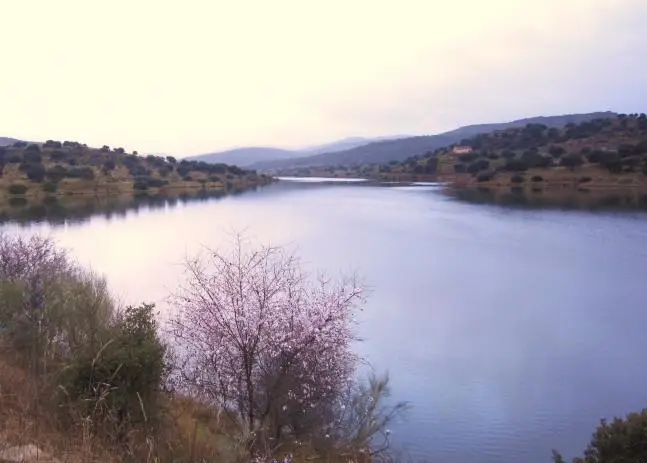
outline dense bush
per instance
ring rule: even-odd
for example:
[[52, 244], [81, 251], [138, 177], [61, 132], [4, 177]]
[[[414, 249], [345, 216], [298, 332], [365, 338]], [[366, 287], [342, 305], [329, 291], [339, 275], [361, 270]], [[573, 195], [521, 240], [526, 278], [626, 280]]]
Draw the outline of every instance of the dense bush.
[[522, 160], [520, 159], [511, 159], [506, 162], [503, 168], [507, 171], [516, 172], [521, 172], [527, 170], [529, 166]]
[[38, 163], [42, 162], [42, 157], [39, 151], [28, 151], [26, 150], [23, 155], [23, 162], [30, 163]]
[[539, 175], [535, 175], [531, 177], [531, 181], [534, 182], [541, 182], [543, 181], [543, 177]]
[[65, 178], [68, 174], [68, 169], [60, 165], [55, 165], [46, 171], [46, 177], [53, 182], [58, 182]]
[[511, 176], [511, 183], [517, 183], [515, 184], [522, 183], [526, 180], [525, 179], [524, 176], [520, 174], [515, 174]]
[[52, 148], [59, 149], [62, 147], [62, 143], [58, 141], [51, 140], [47, 140], [44, 144], [44, 147], [47, 148]]
[[[601, 420], [600, 425], [593, 434], [590, 442], [585, 450], [583, 458], [573, 458], [573, 463], [635, 463], [647, 461], [647, 408], [639, 413], [630, 413], [624, 418], [616, 418], [610, 423], [605, 420]], [[557, 451], [553, 451], [553, 459], [555, 463], [565, 463], [564, 459]]]
[[466, 166], [463, 164], [455, 164], [454, 167], [454, 171], [457, 173], [464, 173], [468, 170], [466, 170]]
[[595, 164], [601, 163], [600, 162], [602, 158], [603, 159], [605, 152], [601, 150], [593, 150], [587, 155], [587, 159], [590, 163]]
[[474, 152], [470, 152], [470, 153], [459, 154], [458, 158], [461, 162], [468, 163], [473, 161], [479, 157], [478, 153]]
[[428, 174], [434, 174], [437, 172], [438, 162], [438, 158], [436, 157], [431, 157], [427, 159], [427, 162], [425, 168], [425, 172]]
[[[102, 327], [105, 331], [102, 335], [101, 344], [97, 347], [82, 348], [67, 362], [67, 366], [60, 378], [61, 387], [67, 392], [61, 399], [70, 405], [71, 410], [84, 416], [93, 416], [94, 425], [110, 426], [113, 436], [120, 440], [125, 440], [129, 427], [138, 422], [148, 422], [158, 416], [158, 395], [167, 372], [165, 361], [166, 349], [158, 337], [153, 305], [144, 304], [138, 307], [128, 307], [123, 314], [118, 314]], [[97, 404], [101, 407], [97, 414]]]
[[29, 169], [25, 172], [28, 179], [35, 182], [41, 182], [44, 180], [46, 171], [44, 166], [41, 164], [32, 164]]
[[95, 174], [93, 169], [89, 167], [80, 167], [74, 168], [69, 170], [67, 176], [70, 178], [76, 178], [86, 180], [95, 180]]
[[534, 150], [526, 150], [522, 155], [520, 159], [528, 168], [545, 168], [551, 165], [552, 162], [550, 158], [543, 156]]
[[9, 194], [14, 195], [22, 195], [26, 193], [28, 189], [29, 188], [25, 185], [21, 184], [11, 184], [13, 185], [9, 185], [8, 190]]
[[67, 154], [66, 152], [59, 150], [55, 150], [50, 153], [50, 156], [51, 160], [55, 162], [62, 161], [66, 158]]
[[620, 157], [624, 157], [631, 156], [636, 153], [635, 147], [633, 145], [629, 144], [623, 144], [618, 147], [618, 153]]
[[114, 170], [116, 167], [116, 163], [112, 160], [106, 160], [103, 164], [103, 168], [106, 172]]
[[54, 193], [56, 192], [58, 188], [58, 184], [54, 182], [50, 181], [43, 183], [43, 190], [47, 193]]
[[564, 148], [559, 146], [551, 146], [549, 149], [549, 154], [552, 156], [557, 158], [562, 156], [566, 152]]
[[569, 153], [561, 158], [560, 165], [567, 167], [576, 167], [580, 166], [584, 164], [584, 158], [580, 154], [574, 153]]
[[490, 164], [488, 160], [486, 159], [479, 159], [469, 164], [467, 168], [467, 172], [470, 173], [474, 174], [484, 170], [488, 169]]
[[14, 153], [7, 156], [6, 161], [9, 163], [15, 164], [23, 162], [22, 161], [22, 156], [16, 153]]
[[25, 153], [33, 152], [38, 153], [41, 151], [39, 145], [35, 144], [31, 144], [27, 146], [26, 146], [24, 150], [25, 150]]
[[63, 422], [72, 424], [75, 418], [80, 417], [91, 424], [93, 432], [102, 426], [113, 438], [126, 439], [129, 423], [154, 418], [156, 410], [155, 400], [165, 372], [164, 361], [165, 350], [157, 335], [152, 306], [148, 305], [128, 309], [122, 313], [116, 310], [104, 280], [80, 268], [62, 251], [58, 250], [50, 240], [38, 237], [27, 238], [0, 236], [0, 327], [0, 352], [10, 351], [16, 364], [26, 365], [35, 376], [43, 395], [54, 399], [50, 411], [61, 414]]
[[477, 182], [485, 182], [490, 181], [493, 177], [493, 173], [489, 172], [482, 172], [477, 175]]

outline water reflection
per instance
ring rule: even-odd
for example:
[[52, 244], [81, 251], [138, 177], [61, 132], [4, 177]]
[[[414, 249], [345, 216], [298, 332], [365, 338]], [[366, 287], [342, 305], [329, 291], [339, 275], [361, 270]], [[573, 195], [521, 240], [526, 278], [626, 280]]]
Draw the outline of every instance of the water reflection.
[[22, 224], [45, 222], [56, 225], [68, 223], [82, 223], [94, 216], [103, 216], [107, 219], [124, 217], [131, 212], [137, 214], [140, 210], [169, 209], [188, 202], [199, 201], [206, 201], [223, 197], [227, 195], [239, 195], [256, 189], [246, 189], [248, 190], [214, 191], [180, 192], [175, 194], [155, 195], [143, 194], [106, 197], [84, 196], [50, 197], [35, 201], [24, 198], [11, 198], [5, 203], [0, 203], [0, 224], [12, 222]]
[[593, 211], [634, 210], [647, 210], [647, 193], [636, 191], [593, 190], [582, 188], [575, 190], [561, 190], [525, 189], [520, 187], [504, 188], [480, 188], [449, 188], [444, 191], [448, 196], [461, 201], [479, 204], [493, 204], [508, 207], [540, 209], [589, 210]]

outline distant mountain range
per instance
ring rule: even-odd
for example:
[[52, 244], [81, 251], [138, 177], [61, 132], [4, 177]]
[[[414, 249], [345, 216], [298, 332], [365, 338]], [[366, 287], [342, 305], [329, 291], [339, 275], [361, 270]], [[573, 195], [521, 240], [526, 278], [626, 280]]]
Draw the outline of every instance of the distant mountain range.
[[318, 155], [324, 153], [332, 153], [351, 149], [367, 145], [375, 142], [400, 138], [406, 138], [406, 135], [391, 136], [371, 138], [357, 137], [353, 137], [344, 139], [330, 143], [308, 147], [303, 149], [293, 150], [269, 147], [242, 147], [219, 152], [205, 154], [187, 157], [186, 159], [215, 163], [233, 164], [242, 167], [248, 167], [256, 163], [268, 161], [287, 160]]
[[325, 152], [320, 154], [311, 154], [307, 156], [292, 156], [288, 158], [269, 160], [250, 164], [248, 168], [271, 173], [307, 167], [332, 166], [342, 165], [349, 166], [378, 163], [387, 163], [394, 160], [401, 161], [413, 156], [421, 154], [458, 143], [462, 140], [478, 134], [488, 133], [493, 131], [519, 127], [523, 127], [528, 124], [543, 124], [549, 127], [562, 127], [569, 123], [579, 123], [594, 119], [611, 117], [617, 114], [610, 111], [590, 113], [532, 117], [509, 122], [473, 125], [463, 127], [447, 132], [435, 135], [415, 136], [370, 142], [349, 149]]

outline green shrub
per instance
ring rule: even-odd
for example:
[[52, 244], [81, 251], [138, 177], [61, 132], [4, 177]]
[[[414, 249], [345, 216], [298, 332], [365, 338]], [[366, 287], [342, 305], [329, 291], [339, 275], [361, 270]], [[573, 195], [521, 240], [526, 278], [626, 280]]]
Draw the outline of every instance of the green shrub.
[[467, 172], [470, 173], [474, 174], [488, 169], [490, 164], [488, 160], [484, 159], [479, 159], [469, 164], [467, 168]]
[[39, 151], [28, 151], [26, 150], [23, 155], [23, 161], [27, 163], [41, 163], [42, 161], [42, 157]]
[[157, 410], [156, 399], [166, 373], [165, 358], [166, 349], [158, 337], [152, 305], [144, 305], [118, 312], [104, 280], [74, 264], [63, 251], [58, 250], [51, 240], [36, 236], [28, 239], [0, 235], [0, 349], [8, 349], [13, 360], [36, 374], [43, 394], [52, 398], [52, 412], [58, 412], [64, 423], [71, 423], [80, 416], [91, 424], [93, 432], [103, 431], [118, 439], [127, 439], [131, 424], [154, 419]]
[[24, 171], [26, 175], [29, 180], [37, 182], [41, 182], [45, 177], [46, 172], [45, 168], [43, 164], [37, 163], [33, 163], [31, 164], [21, 164], [20, 169]]
[[40, 153], [40, 147], [36, 144], [30, 144], [23, 149], [25, 149], [25, 153], [31, 152]]
[[484, 182], [489, 181], [493, 178], [493, 174], [490, 172], [482, 172], [477, 175], [477, 182]]
[[103, 167], [105, 171], [111, 171], [115, 169], [116, 167], [116, 163], [112, 160], [108, 160], [103, 163]]
[[531, 181], [534, 182], [542, 182], [544, 178], [538, 175], [535, 175], [531, 177]]
[[62, 147], [62, 143], [60, 141], [48, 140], [47, 140], [44, 145], [45, 148], [54, 148], [59, 149]]
[[437, 172], [438, 162], [438, 158], [436, 157], [429, 157], [427, 161], [425, 168], [425, 172], [428, 174], [434, 174]]
[[51, 161], [61, 161], [65, 159], [67, 155], [64, 151], [56, 150], [50, 154]]
[[47, 193], [54, 193], [56, 192], [58, 188], [58, 184], [54, 182], [48, 181], [43, 184], [43, 190]]
[[29, 188], [25, 185], [21, 184], [11, 184], [13, 185], [9, 185], [8, 190], [9, 194], [12, 195], [22, 195], [26, 193], [28, 189]]
[[73, 168], [68, 171], [68, 177], [73, 178], [79, 178], [85, 180], [94, 180], [95, 176], [93, 169], [89, 167], [81, 167], [79, 168]]
[[520, 174], [513, 174], [511, 178], [511, 182], [516, 184], [523, 183], [525, 180], [524, 176]]
[[511, 159], [506, 162], [503, 168], [507, 171], [516, 172], [521, 172], [527, 170], [529, 166], [522, 160], [518, 159]]
[[468, 163], [473, 161], [479, 157], [478, 153], [472, 152], [470, 153], [465, 153], [458, 156], [458, 158], [461, 162]]
[[94, 425], [110, 426], [113, 435], [120, 440], [126, 439], [126, 430], [134, 424], [154, 420], [158, 413], [157, 398], [167, 371], [165, 361], [166, 349], [159, 338], [153, 309], [154, 305], [144, 304], [138, 307], [128, 307], [123, 314], [118, 314], [106, 329], [101, 345], [79, 350], [68, 364], [60, 379], [60, 383], [65, 395], [60, 396], [64, 403], [72, 404], [71, 409], [82, 416], [92, 416]]
[[569, 153], [561, 158], [560, 162], [562, 166], [569, 167], [574, 167], [581, 166], [584, 162], [584, 158], [579, 154], [573, 153]]
[[549, 154], [554, 157], [557, 158], [562, 156], [566, 151], [563, 147], [557, 146], [551, 146], [549, 149]]
[[149, 184], [146, 178], [139, 178], [134, 181], [133, 187], [135, 190], [142, 191], [148, 190], [149, 186]]
[[[572, 463], [624, 463], [643, 462], [647, 461], [647, 408], [638, 413], [630, 413], [624, 418], [616, 418], [610, 423], [605, 420], [601, 420], [600, 424], [593, 434], [590, 442], [584, 452], [583, 458], [574, 458]], [[553, 450], [553, 459], [555, 463], [565, 463], [564, 459], [557, 451]]]
[[68, 169], [60, 165], [56, 165], [46, 171], [46, 177], [53, 182], [58, 182], [65, 178], [69, 174]]

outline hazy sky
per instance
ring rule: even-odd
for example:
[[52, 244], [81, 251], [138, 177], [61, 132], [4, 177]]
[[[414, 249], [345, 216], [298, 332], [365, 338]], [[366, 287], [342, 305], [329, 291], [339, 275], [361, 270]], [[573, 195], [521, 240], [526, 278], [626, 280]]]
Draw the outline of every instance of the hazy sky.
[[103, 2], [83, 0], [1, 1], [0, 135], [32, 140], [67, 139], [98, 145], [122, 146], [129, 150], [187, 155], [246, 145], [301, 146], [352, 136], [435, 133], [470, 123], [497, 122], [531, 116], [603, 110], [638, 113], [647, 110], [647, 27], [647, 0], [300, 0], [156, 0], [114, 0]]

